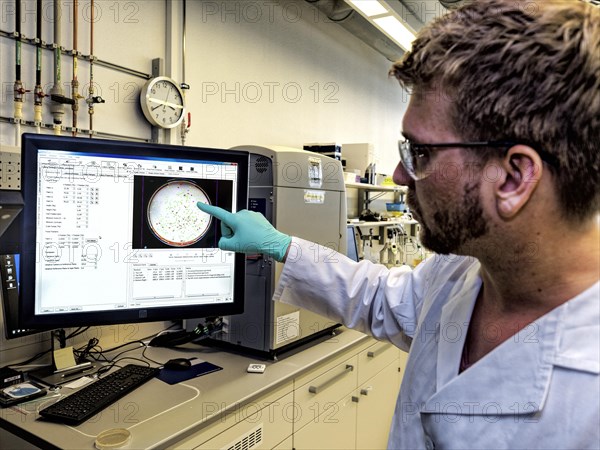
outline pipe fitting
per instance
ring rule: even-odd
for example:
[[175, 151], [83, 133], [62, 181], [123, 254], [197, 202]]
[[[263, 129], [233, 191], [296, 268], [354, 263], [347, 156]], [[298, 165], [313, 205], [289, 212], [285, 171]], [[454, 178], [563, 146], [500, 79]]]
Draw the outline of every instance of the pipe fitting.
[[34, 123], [38, 124], [42, 122], [42, 105], [40, 104], [35, 104], [34, 107]]
[[35, 105], [37, 105], [41, 106], [42, 104], [43, 98], [47, 95], [45, 95], [41, 86], [42, 85], [36, 85], [34, 91], [34, 101]]
[[55, 85], [50, 92], [51, 101], [52, 99], [50, 110], [53, 117], [53, 122], [57, 125], [61, 125], [65, 113], [63, 104], [68, 102], [66, 98], [63, 94], [61, 89]]
[[21, 100], [15, 100], [14, 105], [14, 117], [15, 123], [20, 123], [23, 118], [23, 112], [22, 114], [23, 108], [23, 101]]
[[24, 100], [24, 95], [26, 91], [21, 80], [17, 80], [14, 84], [14, 101], [17, 102], [23, 102]]

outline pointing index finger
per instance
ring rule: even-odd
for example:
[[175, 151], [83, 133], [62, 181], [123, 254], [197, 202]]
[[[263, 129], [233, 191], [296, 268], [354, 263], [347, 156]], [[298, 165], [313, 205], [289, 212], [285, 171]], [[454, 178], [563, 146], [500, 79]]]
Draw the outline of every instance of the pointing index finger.
[[211, 215], [212, 215], [223, 222], [227, 224], [230, 222], [231, 213], [219, 207], [207, 204], [201, 202], [197, 202], [197, 207], [202, 211]]

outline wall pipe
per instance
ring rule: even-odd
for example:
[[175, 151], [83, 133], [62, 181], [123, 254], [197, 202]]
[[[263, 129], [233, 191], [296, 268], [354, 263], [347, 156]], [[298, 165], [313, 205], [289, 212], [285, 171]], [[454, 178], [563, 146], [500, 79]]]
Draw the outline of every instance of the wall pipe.
[[94, 62], [94, 5], [94, 0], [91, 0], [91, 5], [90, 9], [91, 13], [90, 22], [90, 55], [89, 78], [89, 86], [88, 93], [89, 95], [87, 101], [88, 105], [89, 127], [90, 132], [89, 136], [92, 137], [93, 127], [94, 101], [93, 102], [94, 92], [93, 78]]
[[53, 116], [54, 128], [54, 134], [61, 134], [62, 122], [64, 114], [64, 103], [66, 103], [61, 83], [61, 15], [60, 2], [55, 1], [53, 5], [54, 33], [54, 42], [53, 46], [54, 50], [54, 82], [50, 92], [52, 102], [51, 107], [51, 112]]
[[17, 38], [16, 45], [16, 52], [15, 56], [16, 64], [16, 80], [21, 81], [21, 1], [17, 0], [15, 3], [15, 34]]
[[[190, 87], [186, 82], [186, 34], [187, 14], [186, 12], [187, 0], [183, 0], [182, 21], [182, 82], [180, 86], [182, 90], [184, 104], [185, 106], [185, 97], [186, 91], [190, 89]], [[191, 124], [191, 112], [187, 111], [187, 118], [185, 115], [180, 127], [180, 133], [181, 145], [185, 147], [186, 138], [187, 134], [190, 130]]]
[[21, 0], [16, 0], [15, 17], [15, 35], [16, 39], [15, 54], [15, 71], [14, 94], [14, 108], [15, 138], [15, 145], [20, 147], [20, 138], [21, 132], [20, 127], [23, 116], [22, 112], [25, 90], [21, 78], [21, 27]]
[[[94, 61], [95, 65], [136, 77], [146, 80], [152, 78], [152, 75], [147, 73], [142, 72], [135, 69], [113, 63], [94, 57]], [[0, 29], [0, 37], [16, 40], [15, 33]], [[42, 48], [45, 49], [55, 51], [55, 44], [47, 44], [42, 44]], [[23, 38], [21, 41], [26, 44], [36, 44], [30, 39]], [[81, 59], [89, 61], [91, 57], [88, 55], [79, 55]], [[67, 54], [67, 52], [64, 48], [60, 48], [61, 54]]]
[[[150, 142], [150, 139], [141, 137], [138, 137], [113, 133], [97, 131], [93, 134], [99, 137], [103, 137], [113, 139], [125, 140], [143, 142]], [[0, 123], [14, 123], [14, 118], [5, 116], [0, 116]], [[41, 128], [51, 130], [56, 126], [52, 123], [40, 123]], [[26, 127], [36, 127], [36, 124], [32, 121], [23, 120], [22, 125]], [[89, 130], [82, 130], [81, 129], [82, 133], [87, 133]]]
[[71, 99], [74, 101], [71, 103], [72, 113], [72, 135], [77, 136], [77, 123], [79, 106], [78, 101], [80, 97], [78, 93], [79, 83], [77, 78], [78, 68], [78, 48], [77, 44], [78, 38], [78, 0], [73, 0], [73, 48], [72, 52], [73, 58], [72, 76], [71, 89]]
[[89, 137], [92, 138], [94, 133], [93, 128], [94, 105], [97, 103], [105, 103], [105, 100], [98, 96], [94, 96], [95, 91], [94, 84], [94, 65], [95, 61], [94, 50], [94, 0], [91, 0], [90, 27], [90, 44], [89, 67], [89, 82], [88, 97], [85, 102], [88, 104], [89, 126]]
[[[36, 0], [36, 76], [36, 84], [34, 90], [34, 123], [42, 123], [42, 104], [44, 95], [41, 83], [42, 71], [42, 51], [43, 47], [42, 40], [42, 0]], [[37, 133], [41, 133], [41, 127], [37, 125]]]

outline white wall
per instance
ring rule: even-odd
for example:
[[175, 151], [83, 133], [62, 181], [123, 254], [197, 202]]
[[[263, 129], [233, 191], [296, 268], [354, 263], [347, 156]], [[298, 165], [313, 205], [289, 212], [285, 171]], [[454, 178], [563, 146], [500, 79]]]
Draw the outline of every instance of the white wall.
[[190, 1], [188, 5], [187, 50], [186, 77], [191, 89], [187, 98], [193, 117], [189, 141], [191, 145], [228, 146], [243, 144], [276, 144], [302, 148], [303, 143], [322, 142], [373, 142], [382, 167], [390, 174], [397, 163], [397, 143], [403, 110], [402, 93], [397, 82], [387, 76], [391, 63], [304, 1]]
[[[310, 142], [372, 142], [375, 146], [381, 171], [391, 174], [398, 160], [396, 144], [406, 100], [396, 81], [386, 76], [391, 63], [303, 1], [235, 0], [210, 1], [187, 0], [186, 80], [191, 86], [187, 99], [192, 116], [192, 126], [187, 145], [225, 148], [241, 144], [273, 144], [297, 147]], [[156, 0], [96, 0], [95, 54], [101, 59], [147, 73], [151, 72], [151, 59], [158, 57], [174, 63], [165, 72], [181, 80], [181, 2]], [[95, 84], [108, 103], [96, 106], [94, 121], [96, 130], [149, 139], [150, 133], [138, 105], [138, 95], [143, 79], [104, 68], [96, 68]], [[13, 117], [12, 89], [14, 78], [14, 41], [0, 36], [0, 80], [1, 90], [0, 116]], [[23, 358], [46, 346], [37, 337], [9, 342], [1, 340], [0, 365]], [[131, 327], [106, 328], [104, 347], [153, 332], [151, 326], [136, 327], [135, 336], [130, 334]], [[79, 50], [89, 54], [89, 1], [80, 0]], [[28, 90], [34, 87], [34, 48], [23, 44], [23, 80]], [[14, 31], [14, 0], [0, 0], [0, 30]], [[31, 37], [35, 35], [34, 1], [25, 0], [23, 33]], [[70, 16], [71, 0], [60, 0], [66, 15], [63, 21], [62, 44], [68, 48], [72, 46]], [[14, 145], [14, 125], [0, 122], [0, 145]], [[44, 40], [52, 42], [52, 1], [45, 1]], [[52, 78], [52, 52], [44, 51], [43, 84], [49, 89]], [[64, 93], [70, 93], [71, 58], [63, 56]], [[80, 62], [79, 71], [82, 95], [87, 96], [88, 62]], [[32, 96], [28, 95], [24, 109], [25, 120], [33, 120]], [[82, 102], [78, 126], [88, 128], [87, 109]], [[52, 122], [47, 99], [44, 114], [44, 122]], [[166, 27], [167, 10], [173, 12], [176, 19]], [[66, 124], [71, 125], [71, 111], [65, 115]], [[165, 36], [167, 29], [174, 29], [175, 36]]]
[[[308, 142], [372, 142], [380, 159], [380, 169], [391, 173], [397, 162], [396, 144], [406, 100], [396, 81], [386, 76], [391, 63], [303, 0], [260, 1], [246, 0], [187, 0], [186, 81], [192, 86], [187, 98], [193, 121], [188, 145], [224, 147], [247, 143], [285, 145], [299, 147]], [[158, 57], [175, 63], [165, 71], [181, 80], [180, 23], [174, 20], [173, 55], [167, 54], [165, 37], [167, 8], [163, 0], [95, 0], [95, 55], [100, 59], [150, 74], [152, 59]], [[94, 116], [95, 130], [148, 139], [150, 133], [138, 104], [138, 95], [143, 79], [97, 66], [94, 73], [95, 87], [108, 103], [96, 106]], [[0, 36], [0, 79], [1, 91], [0, 116], [12, 118], [15, 45], [13, 40]], [[89, 55], [90, 0], [80, 0], [78, 50]], [[35, 83], [35, 51], [33, 46], [23, 44], [23, 81], [27, 89], [33, 90]], [[63, 10], [62, 46], [72, 49], [72, 0], [58, 0]], [[35, 37], [35, 1], [23, 0], [22, 32], [28, 37]], [[14, 0], [0, 0], [0, 30], [14, 31]], [[53, 1], [45, 0], [44, 4], [43, 39], [53, 43]], [[43, 54], [43, 87], [49, 92], [53, 78], [53, 53], [47, 50]], [[62, 80], [65, 94], [69, 94], [72, 75], [72, 57], [62, 55]], [[80, 94], [86, 97], [89, 80], [89, 63], [79, 60]], [[14, 145], [14, 125], [0, 123], [0, 145]], [[33, 121], [33, 95], [27, 93], [23, 119]], [[79, 127], [88, 128], [87, 106], [81, 100], [78, 118]], [[174, 0], [167, 5], [176, 15], [181, 13], [182, 1]], [[44, 99], [44, 121], [50, 123], [49, 99]], [[66, 111], [64, 124], [71, 126], [71, 110]], [[36, 131], [24, 126], [21, 131]]]
[[[94, 54], [99, 59], [149, 74], [151, 70], [151, 59], [158, 57], [165, 58], [165, 2], [160, 0], [136, 1], [96, 0], [94, 8]], [[106, 100], [105, 104], [95, 106], [94, 128], [100, 131], [122, 134], [128, 136], [148, 138], [150, 133], [139, 108], [138, 92], [145, 80], [96, 65], [94, 71], [94, 83], [96, 95], [100, 95]], [[0, 116], [13, 118], [13, 85], [15, 78], [15, 41], [1, 36], [0, 41], [0, 80], [1, 90]], [[90, 55], [91, 1], [79, 0], [78, 48], [83, 55]], [[73, 49], [73, 0], [57, 0], [61, 7], [62, 28], [60, 44], [68, 50]], [[32, 45], [22, 44], [22, 80], [26, 89], [33, 91], [35, 84], [35, 49]], [[35, 0], [22, 0], [22, 32], [28, 39], [36, 36], [35, 12]], [[42, 39], [48, 43], [54, 43], [54, 1], [46, 0], [43, 5]], [[0, 29], [11, 32], [15, 30], [15, 0], [0, 0]], [[53, 52], [45, 49], [42, 64], [42, 85], [48, 94], [53, 84], [54, 69]], [[70, 97], [72, 73], [72, 56], [62, 55], [62, 84], [65, 95]], [[88, 97], [89, 75], [89, 63], [80, 58], [78, 66], [79, 94]], [[15, 145], [14, 126], [3, 122], [0, 126], [0, 145]], [[79, 103], [78, 128], [89, 129], [87, 106], [83, 100]], [[33, 121], [33, 96], [30, 92], [26, 96], [23, 114], [25, 120]], [[45, 98], [43, 122], [51, 123], [50, 98]], [[63, 124], [72, 126], [72, 114], [69, 106]], [[35, 128], [22, 127], [22, 132], [35, 132]]]

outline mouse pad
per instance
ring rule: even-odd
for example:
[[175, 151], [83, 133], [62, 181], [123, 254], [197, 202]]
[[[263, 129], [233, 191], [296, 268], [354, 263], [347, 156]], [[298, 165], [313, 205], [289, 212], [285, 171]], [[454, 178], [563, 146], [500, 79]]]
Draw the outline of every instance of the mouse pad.
[[156, 377], [160, 380], [172, 385], [184, 381], [204, 375], [214, 372], [222, 370], [222, 367], [213, 364], [205, 361], [192, 365], [188, 370], [175, 370], [162, 368]]

